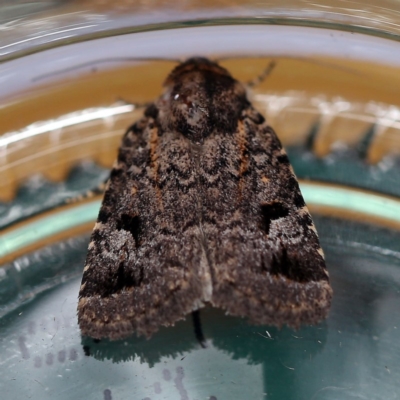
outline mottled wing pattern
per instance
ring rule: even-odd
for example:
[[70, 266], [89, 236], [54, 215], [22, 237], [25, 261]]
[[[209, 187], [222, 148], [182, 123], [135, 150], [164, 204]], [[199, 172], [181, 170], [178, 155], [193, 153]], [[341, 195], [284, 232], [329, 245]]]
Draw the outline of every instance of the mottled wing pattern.
[[149, 336], [159, 329], [159, 325], [172, 325], [187, 314], [201, 306], [201, 300], [207, 296], [202, 289], [208, 285], [203, 281], [209, 279], [208, 268], [199, 236], [199, 218], [193, 161], [190, 157], [189, 142], [176, 132], [160, 132], [152, 116], [147, 116], [130, 128], [123, 138], [117, 161], [112, 171], [98, 218], [91, 238], [79, 296], [78, 318], [82, 333], [95, 338], [108, 337], [116, 340], [134, 333]]
[[207, 239], [213, 287], [212, 305], [226, 309], [229, 314], [246, 317], [253, 323], [262, 324], [287, 325], [298, 328], [301, 323], [315, 323], [326, 317], [329, 309], [332, 293], [318, 236], [303, 198], [288, 158], [272, 128], [263, 122], [263, 118], [251, 106], [243, 110], [236, 132], [232, 135], [221, 132], [215, 132], [205, 140], [200, 163], [203, 192], [203, 229]]
[[331, 302], [332, 292], [317, 234], [286, 154], [274, 132], [248, 102], [244, 87], [230, 76], [227, 70], [204, 58], [192, 58], [178, 65], [165, 81], [163, 95], [145, 111], [145, 117], [130, 128], [125, 135], [108, 186], [90, 244], [79, 297], [78, 318], [82, 333], [95, 338], [119, 339], [133, 334], [149, 336], [162, 325], [170, 325], [207, 303], [225, 309], [229, 314], [247, 317], [252, 323], [297, 326], [303, 323], [315, 323], [326, 317]]

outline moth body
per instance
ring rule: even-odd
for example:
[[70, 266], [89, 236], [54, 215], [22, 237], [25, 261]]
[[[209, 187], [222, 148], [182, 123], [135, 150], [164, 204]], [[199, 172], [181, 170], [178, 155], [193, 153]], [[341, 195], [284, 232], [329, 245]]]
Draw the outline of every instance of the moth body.
[[116, 164], [112, 171], [89, 248], [79, 294], [78, 319], [82, 334], [97, 338], [121, 339], [135, 333], [149, 337], [162, 326], [169, 326], [206, 304], [222, 308], [229, 314], [245, 317], [252, 323], [296, 326], [314, 324], [325, 318], [330, 306], [332, 292], [316, 230], [301, 194], [287, 156], [273, 130], [247, 100], [245, 88], [218, 64], [203, 58], [192, 58], [177, 66], [165, 81], [163, 94], [146, 109], [143, 118], [131, 126], [123, 137]]

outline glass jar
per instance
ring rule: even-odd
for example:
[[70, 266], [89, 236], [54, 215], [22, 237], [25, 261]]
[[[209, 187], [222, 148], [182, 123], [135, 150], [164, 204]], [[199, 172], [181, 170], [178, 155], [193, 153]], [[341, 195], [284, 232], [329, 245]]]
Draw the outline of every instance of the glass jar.
[[[63, 398], [208, 399], [395, 399], [400, 387], [399, 354], [396, 350], [400, 317], [400, 208], [399, 71], [400, 65], [399, 36], [400, 10], [397, 1], [346, 1], [191, 2], [88, 1], [9, 2], [0, 6], [0, 167], [1, 171], [0, 190], [0, 286], [2, 385], [6, 398]], [[135, 337], [118, 342], [81, 338], [76, 318], [77, 297], [90, 232], [98, 212], [102, 196], [96, 190], [107, 178], [124, 130], [142, 115], [142, 106], [158, 97], [164, 79], [177, 62], [191, 56], [203, 56], [216, 60], [242, 82], [254, 81], [274, 59], [276, 66], [269, 76], [249, 90], [252, 102], [273, 126], [285, 146], [318, 229], [335, 295], [329, 318], [319, 325], [296, 330], [254, 326], [210, 307], [202, 310], [202, 323], [208, 346], [204, 350], [196, 341], [190, 317], [170, 328], [163, 328], [149, 340]]]

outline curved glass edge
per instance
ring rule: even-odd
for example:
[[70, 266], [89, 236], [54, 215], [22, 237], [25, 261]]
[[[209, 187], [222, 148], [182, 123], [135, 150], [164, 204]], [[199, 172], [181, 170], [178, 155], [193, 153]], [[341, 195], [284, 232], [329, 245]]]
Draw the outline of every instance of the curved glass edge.
[[400, 201], [396, 199], [345, 187], [335, 186], [329, 186], [316, 183], [300, 182], [301, 190], [306, 201], [310, 207], [326, 207], [335, 210], [341, 210], [353, 214], [360, 214], [360, 218], [365, 221], [374, 220], [390, 221], [395, 225], [400, 223]]
[[[344, 187], [302, 181], [300, 184], [303, 195], [309, 207], [324, 210], [334, 214], [356, 215], [356, 218], [362, 221], [378, 221], [383, 225], [396, 226], [400, 227], [400, 201], [393, 198], [388, 197]], [[41, 217], [40, 219], [27, 220], [16, 227], [11, 228], [3, 233], [0, 242], [0, 259], [8, 257], [43, 240], [49, 240], [56, 235], [96, 220], [101, 200], [97, 198], [83, 204], [77, 204], [72, 207], [61, 208]]]
[[0, 269], [0, 319], [7, 314], [21, 305], [32, 300], [39, 294], [73, 278], [82, 273], [83, 265], [83, 261], [87, 251], [88, 235], [83, 235], [68, 239], [64, 241], [47, 246], [37, 251], [25, 255], [16, 259], [12, 262], [4, 264]]
[[303, 26], [325, 28], [398, 40], [400, 32], [398, 14], [391, 1], [377, 2], [366, 7], [365, 2], [357, 1], [347, 7], [342, 3], [340, 8], [330, 4], [311, 3], [304, 1], [293, 1], [282, 6], [282, 1], [270, 2], [264, 7], [255, 2], [235, 2], [216, 4], [211, 7], [201, 3], [192, 3], [191, 7], [181, 6], [177, 3], [175, 8], [162, 7], [157, 3], [151, 8], [130, 7], [120, 12], [113, 6], [98, 8], [93, 4], [89, 7], [85, 4], [80, 6], [78, 2], [71, 8], [56, 7], [53, 12], [39, 13], [23, 18], [13, 15], [9, 21], [3, 20], [0, 26], [3, 27], [2, 42], [0, 46], [0, 61], [5, 61], [48, 49], [79, 42], [105, 37], [132, 33], [198, 26], [256, 24]]
[[[30, 218], [66, 204], [70, 201], [84, 197], [88, 191], [98, 189], [108, 178], [110, 169], [102, 167], [91, 161], [85, 161], [71, 170], [65, 181], [59, 182], [52, 182], [41, 176], [35, 176], [19, 188], [15, 199], [11, 202], [0, 202], [0, 229], [2, 230], [24, 220]], [[96, 219], [93, 216], [92, 220]]]
[[[76, 40], [68, 39], [57, 41], [43, 47], [32, 47], [23, 54], [2, 55], [0, 46], [0, 73], [3, 77], [3, 85], [0, 97], [4, 99], [17, 95], [22, 91], [54, 82], [78, 68], [82, 74], [85, 69], [90, 71], [92, 67], [101, 68], [108, 66], [143, 60], [181, 60], [191, 56], [225, 57], [229, 58], [262, 56], [273, 57], [282, 57], [286, 56], [302, 58], [325, 57], [372, 62], [382, 65], [400, 66], [398, 41], [379, 38], [368, 33], [354, 35], [352, 31], [346, 32], [338, 30], [335, 26], [322, 28], [315, 26], [301, 25], [285, 26], [284, 24], [261, 22], [257, 20], [250, 22], [238, 20], [231, 23], [214, 21], [210, 22], [181, 24], [151, 29], [143, 29], [136, 32], [124, 31], [112, 32], [107, 34], [82, 37]], [[192, 42], [196, 43], [195, 49]]]

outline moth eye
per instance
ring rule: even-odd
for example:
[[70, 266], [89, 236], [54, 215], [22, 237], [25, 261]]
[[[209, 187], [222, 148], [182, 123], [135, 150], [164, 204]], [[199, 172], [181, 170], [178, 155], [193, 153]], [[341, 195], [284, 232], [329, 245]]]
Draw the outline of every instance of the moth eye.
[[173, 97], [174, 100], [179, 101], [179, 105], [180, 104], [186, 105], [188, 108], [192, 108], [194, 105], [191, 99], [192, 96], [191, 93], [186, 93], [186, 92], [184, 93], [176, 93]]
[[141, 224], [140, 218], [137, 216], [133, 216], [126, 214], [122, 214], [120, 219], [117, 222], [116, 229], [120, 231], [121, 230], [123, 230], [131, 233], [132, 236], [135, 241], [136, 247], [139, 247], [140, 242]]
[[283, 203], [276, 201], [269, 203], [265, 203], [261, 205], [261, 216], [262, 214], [261, 229], [267, 234], [269, 234], [270, 226], [272, 221], [277, 219], [286, 217], [289, 213], [289, 210]]

